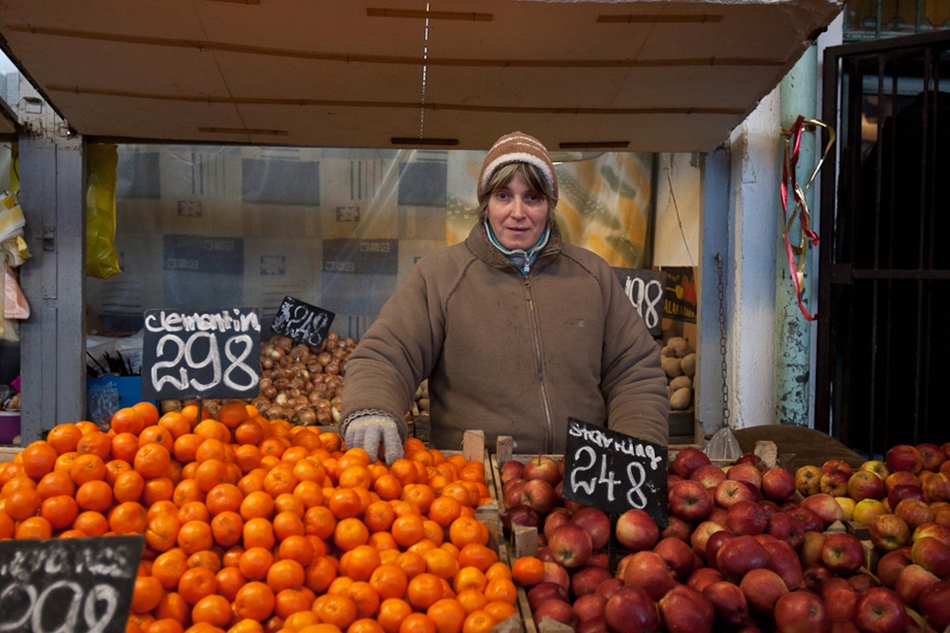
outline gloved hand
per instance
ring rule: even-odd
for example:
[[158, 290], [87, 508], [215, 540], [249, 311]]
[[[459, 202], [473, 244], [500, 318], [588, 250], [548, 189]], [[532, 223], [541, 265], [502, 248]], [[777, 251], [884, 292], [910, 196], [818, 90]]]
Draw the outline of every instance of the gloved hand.
[[386, 463], [390, 464], [403, 457], [404, 451], [403, 443], [397, 423], [388, 417], [379, 415], [366, 415], [354, 419], [348, 423], [343, 431], [343, 439], [348, 448], [360, 447], [366, 451], [374, 461], [378, 454], [380, 443], [384, 445], [384, 458]]

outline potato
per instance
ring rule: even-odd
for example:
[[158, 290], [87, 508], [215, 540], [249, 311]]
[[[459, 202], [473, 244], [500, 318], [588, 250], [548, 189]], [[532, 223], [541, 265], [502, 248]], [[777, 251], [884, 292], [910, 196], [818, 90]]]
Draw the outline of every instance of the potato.
[[673, 378], [683, 374], [683, 372], [680, 359], [673, 357], [662, 356], [661, 360], [662, 368], [668, 377]]
[[685, 356], [681, 360], [681, 366], [683, 373], [691, 378], [695, 375], [696, 367], [696, 354], [694, 352]]
[[693, 350], [686, 339], [681, 337], [675, 337], [669, 340], [668, 346], [674, 349], [677, 357], [682, 358], [693, 351]]
[[675, 349], [668, 345], [661, 348], [660, 352], [662, 357], [676, 357]]
[[670, 381], [669, 385], [674, 391], [678, 390], [682, 388], [688, 388], [692, 389], [692, 379], [688, 376], [682, 375], [674, 378]]
[[682, 411], [688, 409], [692, 400], [692, 390], [684, 387], [676, 391], [670, 399], [670, 409], [676, 411]]

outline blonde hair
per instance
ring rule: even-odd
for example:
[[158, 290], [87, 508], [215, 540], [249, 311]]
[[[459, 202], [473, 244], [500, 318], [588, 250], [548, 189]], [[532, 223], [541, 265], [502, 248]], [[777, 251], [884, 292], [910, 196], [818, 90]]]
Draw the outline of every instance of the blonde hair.
[[548, 210], [547, 223], [552, 225], [555, 223], [554, 214], [556, 202], [545, 179], [538, 168], [528, 163], [514, 162], [503, 166], [494, 171], [486, 184], [484, 196], [479, 200], [478, 217], [480, 221], [486, 220], [489, 200], [495, 192], [504, 187], [513, 179], [515, 175], [519, 175], [531, 191], [543, 197], [549, 204]]

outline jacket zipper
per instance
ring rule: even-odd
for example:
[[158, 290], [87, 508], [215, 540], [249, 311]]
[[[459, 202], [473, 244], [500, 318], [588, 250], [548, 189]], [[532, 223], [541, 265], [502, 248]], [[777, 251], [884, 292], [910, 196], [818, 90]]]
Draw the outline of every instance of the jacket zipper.
[[528, 305], [531, 324], [531, 328], [534, 340], [538, 373], [538, 377], [547, 428], [546, 437], [547, 453], [553, 453], [554, 447], [553, 427], [550, 410], [543, 373], [543, 362], [540, 339], [538, 320], [533, 300], [529, 278], [526, 275], [523, 279], [523, 285], [525, 292], [525, 298]]

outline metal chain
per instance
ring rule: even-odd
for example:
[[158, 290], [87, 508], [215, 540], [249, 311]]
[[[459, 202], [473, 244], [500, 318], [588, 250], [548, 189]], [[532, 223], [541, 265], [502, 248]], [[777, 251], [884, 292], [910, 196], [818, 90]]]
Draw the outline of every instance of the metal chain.
[[715, 258], [717, 266], [718, 280], [717, 286], [719, 305], [720, 350], [721, 356], [722, 390], [723, 422], [723, 426], [728, 426], [730, 416], [728, 390], [727, 379], [728, 379], [726, 357], [727, 357], [726, 336], [726, 323], [724, 301], [723, 260], [721, 253], [717, 253]]

